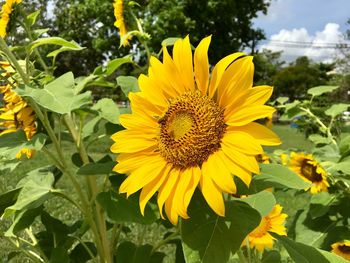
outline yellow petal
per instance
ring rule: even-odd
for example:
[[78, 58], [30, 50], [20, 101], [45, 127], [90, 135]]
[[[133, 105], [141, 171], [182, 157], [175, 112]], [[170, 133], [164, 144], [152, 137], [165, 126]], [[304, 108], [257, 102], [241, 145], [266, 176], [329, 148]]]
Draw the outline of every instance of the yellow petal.
[[[165, 202], [165, 211], [167, 215], [168, 218], [173, 225], [177, 225], [178, 221], [178, 217], [177, 208], [176, 209], [177, 203], [175, 199], [174, 201], [175, 191], [175, 190], [171, 192], [170, 193], [166, 201]], [[178, 181], [176, 182], [175, 183], [174, 188], [178, 187], [177, 186]]]
[[248, 97], [245, 101], [243, 105], [243, 106], [254, 105], [261, 105], [265, 104], [267, 100], [271, 97], [273, 90], [274, 89], [270, 86], [258, 86], [251, 88], [249, 91]]
[[194, 90], [194, 75], [193, 71], [192, 52], [190, 43], [188, 35], [187, 37], [186, 35], [185, 39], [179, 39], [175, 42], [173, 50], [173, 59], [176, 66], [184, 82], [185, 86], [188, 91]]
[[203, 177], [210, 177], [215, 184], [223, 191], [227, 193], [235, 193], [236, 191], [236, 187], [234, 183], [233, 178], [230, 172], [226, 166], [221, 155], [223, 154], [221, 150], [218, 151], [210, 155], [207, 161], [203, 163], [202, 167], [203, 171]]
[[167, 108], [168, 104], [167, 99], [163, 92], [161, 88], [162, 87], [161, 82], [157, 82], [154, 78], [147, 77], [146, 75], [142, 74], [141, 74], [138, 79], [139, 86], [143, 96], [145, 97], [152, 103], [163, 109]]
[[157, 201], [161, 216], [164, 220], [163, 211], [163, 209], [162, 209], [165, 202], [167, 200], [171, 193], [174, 193], [175, 191], [174, 187], [178, 180], [179, 176], [179, 170], [175, 169], [172, 169], [169, 173], [166, 179], [162, 185], [159, 191]]
[[241, 93], [252, 87], [253, 83], [254, 65], [252, 61], [253, 57], [251, 56], [247, 56], [242, 58], [238, 59], [231, 64], [224, 73], [221, 80], [219, 84], [218, 93], [219, 105], [225, 108], [226, 107], [231, 104], [231, 99]]
[[122, 126], [127, 129], [136, 129], [141, 130], [146, 133], [150, 132], [151, 133], [156, 133], [159, 126], [155, 118], [147, 118], [147, 116], [142, 115], [144, 116], [133, 114], [122, 114], [119, 119]]
[[249, 186], [252, 179], [252, 175], [250, 171], [242, 167], [231, 159], [225, 152], [225, 157], [226, 157], [225, 161], [227, 165], [228, 168], [232, 174], [238, 177], [248, 186]]
[[202, 175], [200, 181], [200, 187], [203, 195], [205, 199], [208, 204], [218, 215], [223, 216], [225, 215], [225, 207], [223, 198], [222, 193], [212, 180], [211, 177], [205, 175], [206, 171], [205, 171], [202, 166]]
[[158, 177], [157, 177], [149, 183], [143, 187], [143, 188], [140, 195], [139, 202], [141, 213], [143, 216], [144, 214], [145, 206], [149, 200], [159, 188], [164, 181], [166, 179], [171, 168], [170, 164], [169, 166], [168, 164], [160, 173]]
[[208, 36], [201, 41], [195, 50], [194, 57], [194, 68], [195, 78], [197, 85], [198, 89], [202, 92], [203, 95], [206, 95], [208, 87], [209, 79], [209, 68], [208, 53], [208, 49], [210, 44], [211, 38], [211, 36]]
[[136, 92], [138, 93], [129, 93], [128, 97], [130, 101], [131, 105], [132, 112], [136, 114], [143, 115], [147, 117], [159, 116], [162, 115], [165, 110], [164, 108], [153, 104], [149, 101], [143, 97], [142, 98], [141, 92]]
[[136, 192], [150, 182], [156, 178], [157, 178], [160, 173], [165, 167], [167, 163], [165, 161], [161, 156], [159, 156], [152, 159], [152, 162], [150, 162], [146, 165], [140, 167], [136, 170], [131, 173], [124, 181], [121, 185], [119, 191], [122, 193], [127, 193], [127, 197], [128, 196]]
[[250, 134], [256, 140], [262, 145], [266, 145], [271, 146], [282, 144], [279, 138], [273, 131], [266, 127], [257, 123], [253, 122], [243, 126], [238, 127], [234, 127], [235, 130], [240, 131], [246, 132]]
[[156, 153], [149, 153], [142, 151], [141, 152], [131, 153], [122, 153], [117, 157], [117, 161], [118, 163], [113, 169], [115, 172], [123, 174], [125, 173], [129, 173], [134, 170], [135, 170], [140, 167], [145, 165], [158, 155], [160, 154]]
[[271, 115], [275, 110], [273, 107], [262, 105], [258, 106], [253, 106], [245, 107], [238, 109], [235, 112], [234, 110], [230, 111], [225, 110], [225, 121], [228, 125], [235, 126], [242, 126], [247, 124], [255, 120]]
[[251, 155], [256, 155], [261, 154], [264, 152], [261, 146], [257, 140], [252, 136], [248, 133], [241, 130], [236, 130], [235, 127], [228, 127], [222, 141], [227, 147], [230, 147], [243, 153]]
[[214, 95], [218, 87], [224, 73], [228, 66], [239, 57], [245, 56], [245, 54], [240, 52], [238, 52], [229, 55], [220, 60], [215, 66], [212, 72], [212, 75], [209, 87], [209, 96], [211, 99]]
[[188, 206], [193, 195], [201, 177], [201, 170], [198, 166], [192, 168], [192, 172], [191, 181], [186, 190], [185, 189], [184, 200], [184, 205], [186, 212], [188, 207]]

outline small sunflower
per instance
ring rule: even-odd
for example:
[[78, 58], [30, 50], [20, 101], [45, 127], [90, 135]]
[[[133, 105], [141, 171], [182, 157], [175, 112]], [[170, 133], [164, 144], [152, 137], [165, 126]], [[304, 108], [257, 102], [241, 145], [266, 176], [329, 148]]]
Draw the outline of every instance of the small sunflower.
[[253, 76], [254, 68], [251, 56], [246, 56], [242, 53], [234, 53], [220, 60], [210, 75], [208, 58], [207, 54], [211, 37], [204, 38], [196, 48], [193, 57], [189, 37], [175, 41], [172, 58], [169, 54], [167, 48], [163, 46], [163, 64], [156, 57], [151, 57], [148, 75], [140, 75], [138, 81], [141, 91], [137, 93], [129, 93], [132, 114], [121, 115], [120, 122], [127, 129], [116, 133], [111, 137], [115, 141], [110, 150], [119, 154], [114, 172], [130, 174], [120, 187], [120, 192], [130, 195], [142, 189], [139, 202], [142, 214], [149, 199], [158, 191], [158, 206], [163, 219], [163, 205], [169, 220], [176, 225], [179, 217], [188, 218], [187, 209], [193, 194], [198, 185], [209, 206], [220, 216], [224, 216], [225, 212], [223, 193], [233, 194], [237, 191], [232, 175], [238, 176], [249, 186], [252, 173], [259, 173], [259, 167], [255, 155], [263, 153], [262, 145], [278, 145], [281, 141], [272, 131], [253, 121], [271, 114], [275, 109], [264, 104], [272, 94], [272, 86], [253, 86]]
[[[119, 30], [120, 34], [120, 39], [122, 42], [122, 38], [127, 34], [127, 31], [124, 18], [124, 0], [115, 0], [113, 4], [114, 10], [114, 15], [116, 20], [114, 24]], [[127, 47], [129, 44], [130, 37], [128, 37], [120, 44]]]
[[255, 156], [256, 160], [260, 163], [265, 164], [269, 164], [270, 162], [270, 157], [264, 152], [261, 154], [259, 154]]
[[290, 156], [289, 167], [300, 176], [303, 180], [312, 184], [309, 191], [313, 194], [328, 191], [329, 184], [327, 180], [327, 173], [319, 163], [315, 160], [311, 154], [307, 155], [301, 152], [301, 153], [292, 152]]
[[[4, 69], [8, 69], [9, 70], [2, 74], [7, 77], [8, 81], [11, 83], [0, 87], [0, 93], [2, 96], [3, 106], [0, 110], [0, 136], [9, 133], [15, 132], [20, 129], [24, 131], [28, 140], [32, 138], [36, 132], [35, 116], [33, 111], [22, 98], [15, 93], [13, 89], [14, 81], [12, 81], [10, 74], [12, 71], [10, 67], [5, 67], [3, 62], [0, 66]], [[15, 156], [19, 159], [23, 153], [29, 158], [33, 157], [34, 151], [30, 149], [23, 149]]]
[[350, 261], [350, 241], [346, 240], [342, 242], [337, 242], [331, 245], [332, 249], [332, 253], [334, 253], [340, 256], [349, 261]]
[[13, 10], [13, 6], [22, 2], [22, 0], [6, 0], [2, 7], [1, 11], [0, 26], [0, 37], [5, 38], [7, 33], [7, 28], [10, 18], [10, 16]]
[[284, 225], [287, 217], [287, 214], [282, 213], [282, 206], [278, 204], [275, 205], [270, 213], [262, 219], [258, 227], [255, 228], [247, 237], [243, 242], [241, 246], [246, 246], [248, 240], [249, 242], [250, 248], [256, 248], [260, 253], [266, 248], [272, 249], [275, 238], [268, 232], [277, 233], [275, 234], [286, 236], [286, 229]]

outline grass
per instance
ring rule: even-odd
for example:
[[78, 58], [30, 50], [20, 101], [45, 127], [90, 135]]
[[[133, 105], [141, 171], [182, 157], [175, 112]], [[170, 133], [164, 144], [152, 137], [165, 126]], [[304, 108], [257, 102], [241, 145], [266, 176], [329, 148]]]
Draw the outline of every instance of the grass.
[[[51, 164], [42, 152], [38, 152], [32, 160], [27, 160], [23, 162], [10, 174], [4, 174], [0, 176], [0, 193], [14, 188], [18, 181], [25, 177], [28, 172], [37, 168]], [[272, 128], [281, 138], [283, 144], [277, 147], [269, 147], [265, 150], [269, 152], [279, 149], [298, 148], [298, 150], [310, 151], [313, 144], [306, 140], [303, 134], [285, 125], [276, 125]], [[46, 209], [54, 216], [58, 218], [67, 224], [71, 224], [80, 217], [71, 205], [64, 200], [57, 198], [53, 198], [45, 204]], [[145, 226], [133, 225], [132, 227], [135, 234], [134, 239], [143, 243], [158, 241], [164, 234], [164, 229], [159, 229], [158, 225]], [[285, 191], [287, 192], [276, 193], [276, 197], [279, 203], [286, 206], [286, 211], [292, 219], [294, 213], [304, 205], [303, 197], [295, 196], [294, 191]], [[110, 153], [109, 149], [112, 142], [107, 136], [105, 138], [95, 141], [89, 145], [89, 153], [94, 160], [98, 160], [105, 155]], [[0, 235], [0, 258], [6, 259], [8, 254], [12, 249], [6, 241]], [[75, 151], [74, 146], [71, 142], [64, 142], [63, 145], [65, 156], [69, 160]], [[168, 255], [163, 261], [169, 263], [174, 261], [174, 248], [169, 246], [165, 248]], [[59, 182], [57, 187], [65, 190], [74, 192], [68, 180], [64, 179]], [[9, 221], [5, 220], [0, 225], [0, 233], [8, 227]], [[22, 258], [18, 261], [11, 262], [29, 262]], [[85, 181], [80, 177], [81, 184], [84, 185]]]

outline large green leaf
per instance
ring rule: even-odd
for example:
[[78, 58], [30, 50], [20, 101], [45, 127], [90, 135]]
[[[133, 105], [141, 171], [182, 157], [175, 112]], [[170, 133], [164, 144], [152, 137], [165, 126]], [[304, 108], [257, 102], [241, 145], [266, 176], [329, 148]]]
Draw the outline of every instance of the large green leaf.
[[314, 262], [321, 263], [346, 263], [346, 260], [336, 255], [307, 245], [302, 243], [296, 242], [286, 237], [273, 234], [273, 236], [277, 238], [283, 245], [293, 260], [297, 263], [316, 263]]
[[1, 194], [0, 197], [0, 215], [2, 215], [6, 208], [12, 205], [16, 202], [18, 195], [20, 191], [20, 188], [16, 188], [16, 189], [11, 190]]
[[117, 83], [121, 88], [124, 94], [128, 97], [129, 92], [138, 92], [139, 90], [138, 82], [137, 78], [136, 78], [132, 76], [120, 76], [118, 77], [117, 78]]
[[33, 209], [38, 207], [42, 205], [51, 195], [51, 191], [53, 190], [52, 186], [54, 182], [54, 175], [47, 170], [42, 170], [38, 169], [34, 170], [29, 179], [22, 180], [18, 187], [22, 187], [17, 199], [16, 203], [11, 206], [6, 208], [3, 216], [7, 217], [11, 215], [17, 211], [28, 209]]
[[350, 153], [350, 135], [343, 133], [345, 134], [341, 134], [344, 136], [339, 143], [339, 151], [342, 157], [343, 158], [349, 155]]
[[11, 160], [15, 159], [16, 158], [16, 154], [22, 149], [26, 149], [39, 150], [44, 146], [47, 136], [43, 134], [38, 134], [34, 135], [32, 139], [28, 141], [25, 133], [23, 130], [19, 130], [13, 133], [8, 133], [1, 136], [0, 137], [0, 159]]
[[244, 239], [260, 222], [261, 218], [258, 212], [245, 203], [238, 201], [231, 201], [226, 203], [226, 213], [225, 217], [221, 217], [215, 214], [212, 210], [208, 208], [203, 199], [197, 194], [192, 199], [189, 209], [189, 214], [190, 218], [181, 221], [181, 234], [183, 245], [183, 249], [186, 261], [190, 263], [198, 262], [211, 263], [223, 263], [228, 262], [231, 253], [234, 254], [240, 247]]
[[49, 37], [45, 38], [41, 38], [36, 40], [32, 42], [29, 46], [30, 51], [31, 51], [40, 46], [45, 45], [57, 45], [65, 47], [73, 48], [81, 48], [81, 46], [74, 41], [68, 41], [62, 38], [58, 37]]
[[275, 197], [272, 193], [265, 191], [263, 191], [256, 194], [250, 195], [247, 197], [234, 199], [246, 203], [259, 212], [262, 217], [268, 215], [276, 203]]
[[330, 194], [327, 192], [320, 192], [322, 193], [315, 194], [311, 197], [310, 206], [310, 214], [312, 218], [316, 218], [325, 215], [329, 210], [331, 205], [336, 201], [336, 197], [334, 194]]
[[322, 94], [331, 92], [337, 89], [338, 88], [340, 87], [338, 86], [318, 86], [316, 87], [311, 88], [306, 92], [309, 94], [313, 96], [317, 96], [322, 95]]
[[100, 100], [90, 109], [97, 111], [100, 117], [105, 119], [110, 122], [114, 124], [119, 124], [119, 109], [117, 105], [112, 99], [104, 98]]
[[164, 253], [155, 252], [157, 253], [152, 253], [153, 246], [148, 244], [138, 246], [131, 242], [127, 241], [125, 241], [118, 246], [116, 254], [116, 262], [129, 263], [159, 263], [163, 262], [163, 259], [165, 255]]
[[132, 63], [132, 55], [127, 55], [127, 56], [120, 58], [119, 58], [109, 61], [106, 67], [106, 69], [104, 73], [105, 76], [109, 76], [110, 75], [114, 72], [121, 66], [124, 64], [128, 63]]
[[345, 111], [350, 107], [350, 104], [338, 103], [340, 104], [335, 104], [333, 105], [325, 111], [325, 114], [332, 117], [335, 117]]
[[260, 190], [275, 186], [280, 187], [285, 187], [297, 189], [302, 189], [309, 188], [310, 184], [301, 179], [298, 175], [285, 166], [277, 164], [261, 164], [261, 173], [253, 177], [253, 179], [251, 187]]
[[19, 88], [16, 90], [21, 96], [30, 97], [34, 99], [38, 104], [47, 109], [57, 113], [64, 114], [69, 113], [74, 110], [78, 109], [83, 106], [92, 103], [91, 98], [91, 92], [89, 91], [85, 92], [81, 94], [76, 94], [75, 89], [74, 78], [72, 72], [68, 72], [46, 85], [43, 89], [33, 88], [26, 86], [23, 88]]
[[128, 198], [123, 194], [118, 194], [112, 191], [108, 192], [103, 192], [98, 195], [96, 199], [106, 212], [108, 218], [111, 222], [118, 223], [131, 223], [150, 224], [157, 220], [157, 216], [151, 208], [149, 204], [146, 205], [145, 212], [144, 216], [142, 216], [139, 206], [138, 196], [135, 194]]

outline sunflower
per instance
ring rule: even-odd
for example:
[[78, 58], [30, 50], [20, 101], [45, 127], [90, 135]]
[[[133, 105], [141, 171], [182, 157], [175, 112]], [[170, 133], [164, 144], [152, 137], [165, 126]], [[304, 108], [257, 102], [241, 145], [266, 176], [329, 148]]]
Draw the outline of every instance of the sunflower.
[[264, 152], [262, 153], [255, 156], [255, 157], [258, 162], [264, 164], [269, 164], [270, 162], [270, 157]]
[[[122, 0], [115, 0], [113, 4], [114, 10], [114, 15], [116, 20], [114, 24], [119, 30], [120, 34], [120, 38], [122, 42], [122, 38], [127, 34], [127, 31], [124, 19], [124, 1]], [[129, 45], [129, 40], [132, 38], [130, 37], [129, 37], [125, 39], [124, 40], [120, 45], [127, 46]]]
[[[0, 110], [0, 136], [9, 133], [15, 132], [20, 129], [24, 131], [28, 140], [32, 138], [36, 132], [36, 128], [35, 117], [34, 113], [30, 106], [19, 96], [14, 92], [13, 88], [15, 84], [11, 77], [12, 68], [5, 63], [1, 61], [1, 67], [7, 71], [1, 75], [8, 77], [7, 78], [8, 82], [11, 83], [0, 87], [0, 94], [2, 94], [3, 107]], [[34, 151], [30, 149], [23, 149], [18, 153], [17, 153], [16, 157], [19, 158], [24, 154], [29, 158], [33, 157]]]
[[7, 33], [7, 26], [9, 22], [11, 13], [12, 13], [13, 7], [16, 4], [18, 4], [22, 2], [22, 0], [6, 0], [2, 7], [1, 11], [0, 26], [0, 37], [5, 38]]
[[256, 248], [260, 253], [266, 248], [272, 249], [275, 238], [269, 233], [270, 231], [279, 235], [286, 235], [286, 229], [284, 225], [285, 221], [287, 217], [287, 214], [281, 213], [282, 209], [282, 205], [276, 204], [270, 213], [262, 219], [258, 227], [255, 228], [247, 237], [243, 242], [241, 246], [245, 246], [249, 242], [250, 248]]
[[332, 249], [332, 253], [334, 253], [344, 258], [349, 261], [350, 261], [350, 241], [346, 240], [342, 242], [337, 242], [331, 245]]
[[271, 96], [272, 86], [253, 86], [253, 65], [251, 56], [246, 56], [242, 53], [234, 53], [220, 60], [213, 70], [210, 78], [207, 52], [212, 37], [205, 37], [196, 48], [193, 57], [188, 35], [186, 39], [178, 39], [174, 45], [172, 58], [168, 53], [167, 48], [163, 46], [163, 63], [151, 56], [148, 76], [141, 74], [138, 80], [141, 92], [129, 93], [132, 114], [120, 115], [120, 123], [127, 129], [116, 133], [111, 137], [115, 141], [110, 150], [119, 154], [114, 172], [130, 174], [120, 187], [119, 192], [130, 195], [142, 189], [139, 202], [142, 214], [149, 199], [158, 191], [157, 200], [161, 216], [163, 218], [163, 205], [169, 220], [176, 225], [179, 217], [188, 218], [187, 209], [193, 194], [198, 185], [208, 205], [220, 216], [225, 216], [223, 193], [233, 194], [237, 191], [232, 175], [238, 176], [245, 184], [249, 185], [252, 173], [259, 173], [259, 167], [255, 155], [263, 153], [262, 145], [277, 145], [281, 142], [274, 133], [264, 126], [252, 121], [268, 115], [275, 110], [271, 107], [263, 105]]
[[314, 194], [321, 192], [325, 192], [329, 186], [329, 184], [327, 181], [327, 173], [319, 163], [315, 160], [311, 154], [307, 155], [301, 152], [301, 153], [292, 152], [290, 156], [289, 167], [301, 177], [305, 182], [311, 183], [310, 192]]

